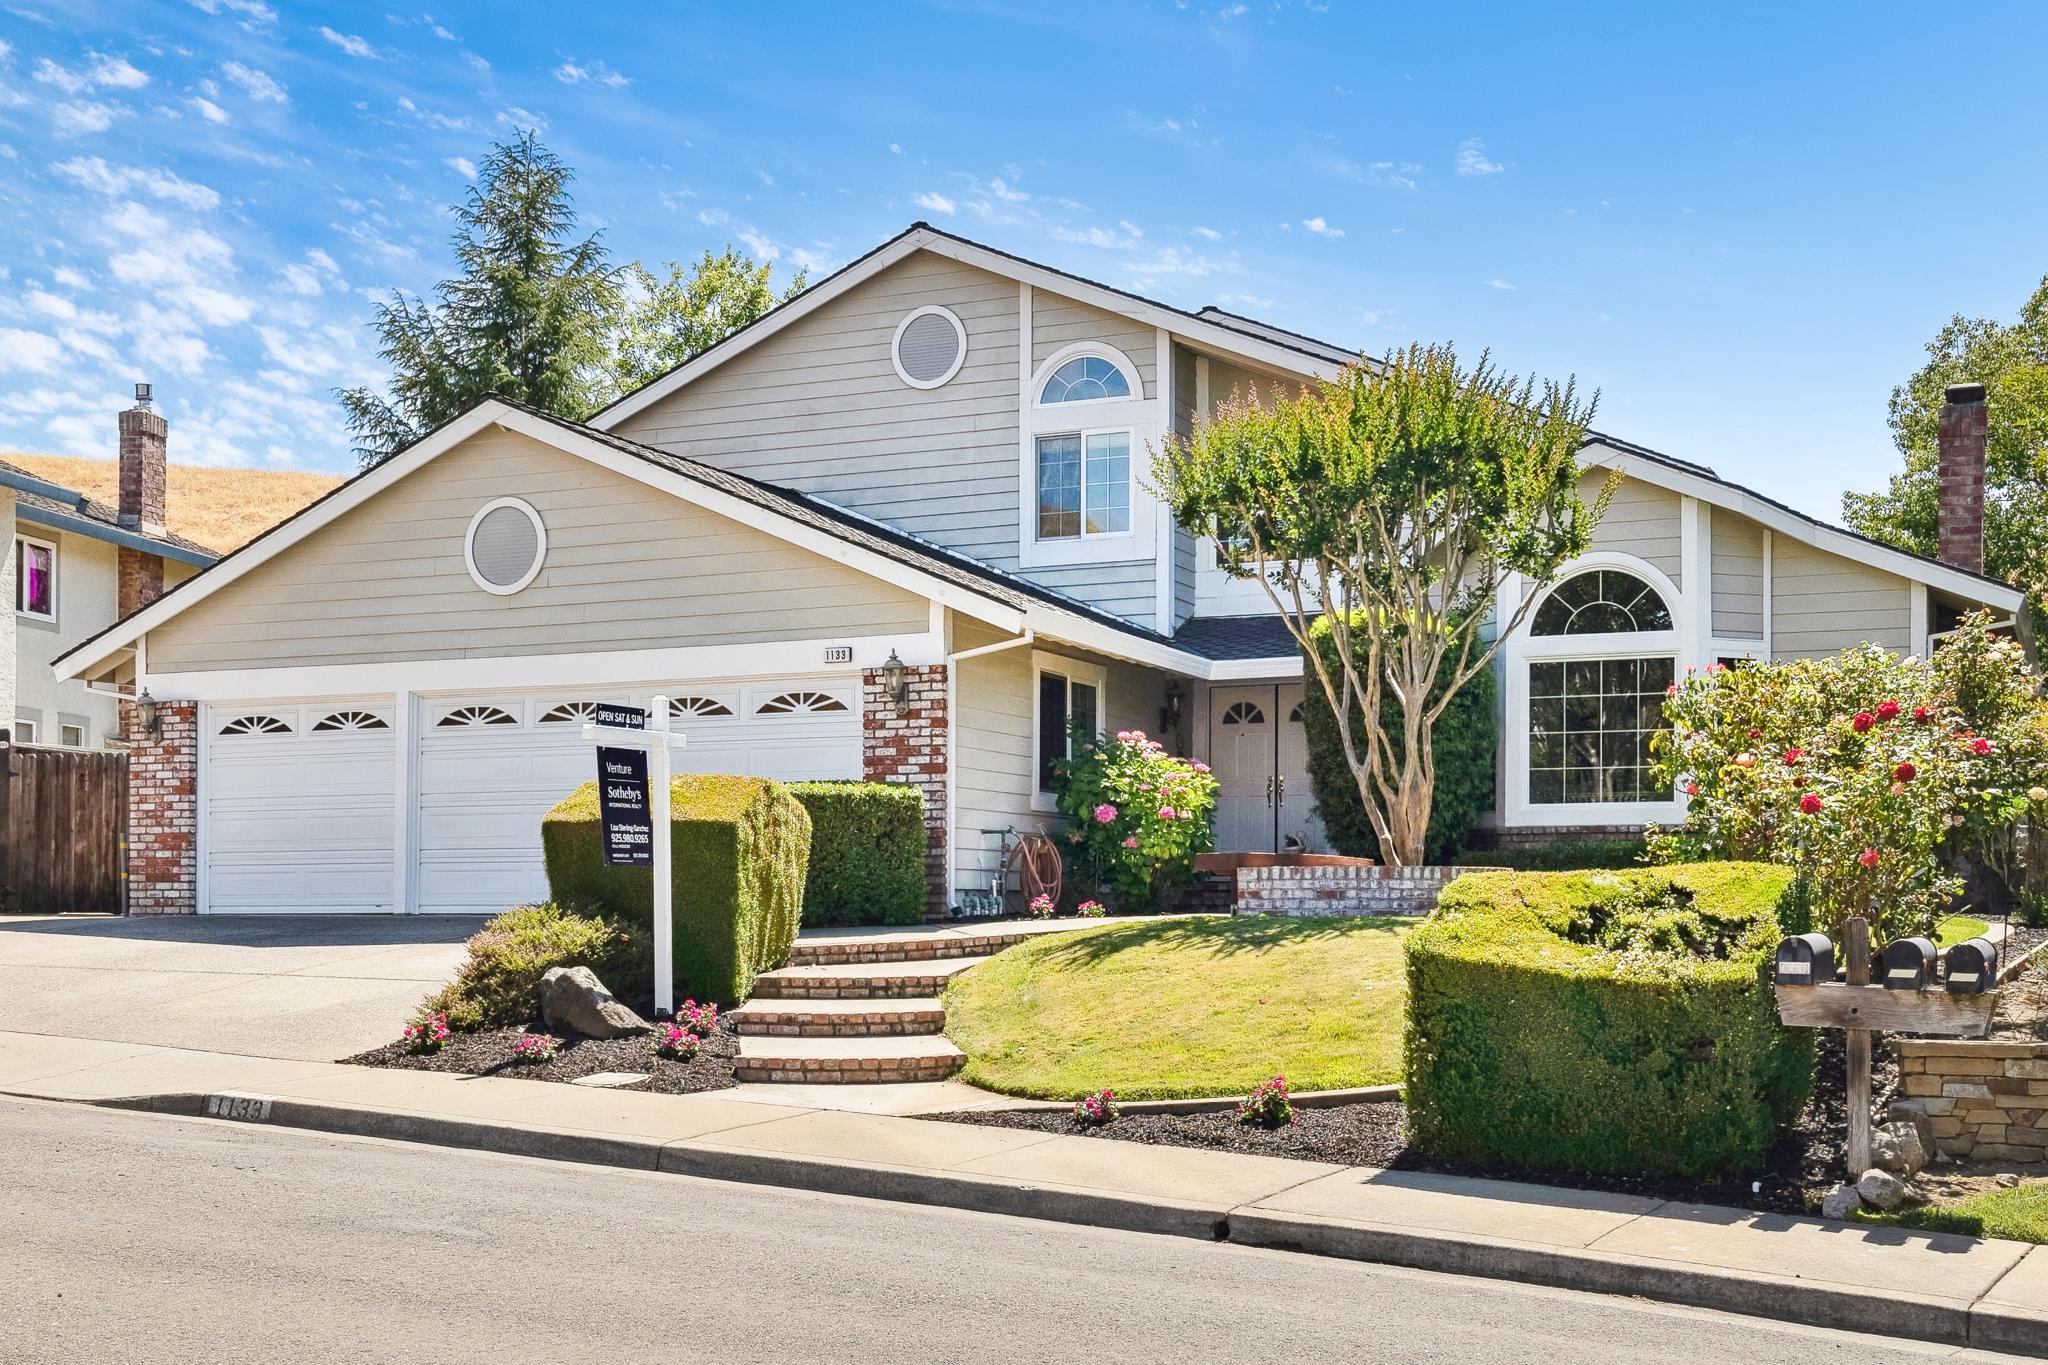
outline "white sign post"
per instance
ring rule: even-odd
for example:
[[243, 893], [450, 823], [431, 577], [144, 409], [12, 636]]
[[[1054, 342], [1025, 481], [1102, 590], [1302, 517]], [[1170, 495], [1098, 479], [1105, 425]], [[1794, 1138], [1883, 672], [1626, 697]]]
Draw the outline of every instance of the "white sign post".
[[652, 879], [652, 929], [654, 941], [654, 1006], [658, 1015], [671, 1016], [674, 1010], [671, 817], [671, 752], [686, 747], [686, 736], [670, 731], [669, 697], [658, 694], [651, 699], [648, 728], [644, 729], [586, 723], [582, 728], [582, 739], [604, 748], [636, 749], [648, 752], [648, 808]]

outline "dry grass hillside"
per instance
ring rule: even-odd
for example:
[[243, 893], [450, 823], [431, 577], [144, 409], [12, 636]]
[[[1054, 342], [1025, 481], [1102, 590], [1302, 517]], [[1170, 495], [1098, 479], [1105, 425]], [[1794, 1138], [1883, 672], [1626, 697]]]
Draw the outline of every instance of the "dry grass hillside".
[[[293, 471], [196, 467], [172, 463], [168, 469], [168, 528], [222, 554], [232, 551], [343, 482], [339, 476]], [[111, 505], [119, 503], [118, 466], [116, 461], [8, 453], [0, 458], [47, 480]]]

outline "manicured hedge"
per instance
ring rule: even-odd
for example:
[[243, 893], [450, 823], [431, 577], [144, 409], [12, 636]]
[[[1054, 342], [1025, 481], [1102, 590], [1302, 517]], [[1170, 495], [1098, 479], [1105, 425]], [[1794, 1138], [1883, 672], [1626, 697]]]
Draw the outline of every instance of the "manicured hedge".
[[1782, 1124], [1795, 1116], [1812, 1086], [1813, 1034], [1779, 1025], [1766, 967], [1781, 934], [1805, 923], [1788, 871], [1760, 864], [1704, 863], [1632, 871], [1468, 874], [1446, 888], [1432, 917], [1407, 940], [1409, 998], [1406, 1043], [1406, 1098], [1413, 1145], [1439, 1158], [1568, 1170], [1700, 1176], [1753, 1169]]
[[[812, 826], [803, 805], [783, 784], [760, 778], [717, 775], [686, 775], [672, 779], [674, 959], [678, 993], [729, 1005], [747, 999], [758, 973], [786, 964], [799, 920]], [[543, 818], [542, 839], [550, 890], [557, 903], [642, 925], [651, 923], [651, 879], [647, 869], [604, 866], [596, 782], [574, 791]]]
[[425, 999], [421, 1013], [445, 1013], [452, 1030], [467, 1031], [527, 1024], [540, 1014], [540, 980], [551, 967], [589, 966], [616, 995], [635, 1001], [651, 987], [651, 944], [644, 928], [576, 913], [551, 904], [514, 908], [494, 918], [466, 942], [467, 957], [452, 981]]
[[812, 829], [808, 869], [804, 887], [802, 921], [806, 925], [918, 924], [924, 915], [926, 837], [923, 792], [906, 785], [844, 781], [790, 783], [788, 787], [810, 814]]

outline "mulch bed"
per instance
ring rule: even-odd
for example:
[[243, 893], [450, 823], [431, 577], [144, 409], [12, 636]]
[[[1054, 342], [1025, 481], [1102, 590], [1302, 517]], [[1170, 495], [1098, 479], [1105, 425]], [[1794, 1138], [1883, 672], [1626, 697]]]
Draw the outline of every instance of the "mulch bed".
[[649, 1079], [615, 1089], [674, 1094], [715, 1090], [734, 1086], [733, 1065], [738, 1049], [737, 1037], [722, 1028], [704, 1041], [695, 1059], [684, 1063], [654, 1056], [647, 1035], [608, 1040], [565, 1037], [553, 1061], [536, 1066], [513, 1062], [513, 1046], [526, 1032], [544, 1032], [537, 1024], [531, 1028], [505, 1028], [453, 1035], [437, 1054], [411, 1055], [401, 1040], [343, 1060], [347, 1064], [544, 1081], [565, 1082], [604, 1072], [645, 1072]]
[[[1228, 1111], [1181, 1115], [1127, 1113], [1110, 1124], [1093, 1128], [1076, 1123], [1066, 1110], [978, 1111], [926, 1116], [935, 1120], [1173, 1146], [1192, 1147], [1401, 1170], [1447, 1173], [1795, 1214], [1809, 1212], [1825, 1191], [1841, 1179], [1846, 1128], [1845, 1077], [1842, 1034], [1823, 1031], [1814, 1095], [1796, 1123], [1771, 1147], [1761, 1168], [1742, 1176], [1712, 1180], [1542, 1171], [1508, 1165], [1437, 1161], [1409, 1149], [1404, 1135], [1405, 1105], [1395, 1101], [1297, 1109], [1298, 1122], [1273, 1130], [1237, 1123]], [[1898, 1077], [1896, 1061], [1880, 1046], [1874, 1056], [1873, 1091], [1880, 1105], [1893, 1093]]]

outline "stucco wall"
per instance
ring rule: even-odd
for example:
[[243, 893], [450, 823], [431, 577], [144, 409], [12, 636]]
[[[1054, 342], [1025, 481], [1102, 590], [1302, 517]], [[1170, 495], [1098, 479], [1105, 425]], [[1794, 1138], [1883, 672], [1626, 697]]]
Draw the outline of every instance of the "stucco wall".
[[[59, 744], [64, 724], [78, 724], [86, 727], [85, 744], [97, 748], [118, 728], [115, 700], [88, 692], [81, 682], [58, 682], [51, 664], [60, 654], [112, 624], [116, 618], [117, 550], [113, 545], [21, 519], [15, 528], [18, 533], [57, 544], [56, 600], [57, 620], [53, 623], [14, 615], [17, 655], [16, 694], [11, 714], [36, 721], [38, 743]], [[12, 583], [6, 599], [12, 616]]]

